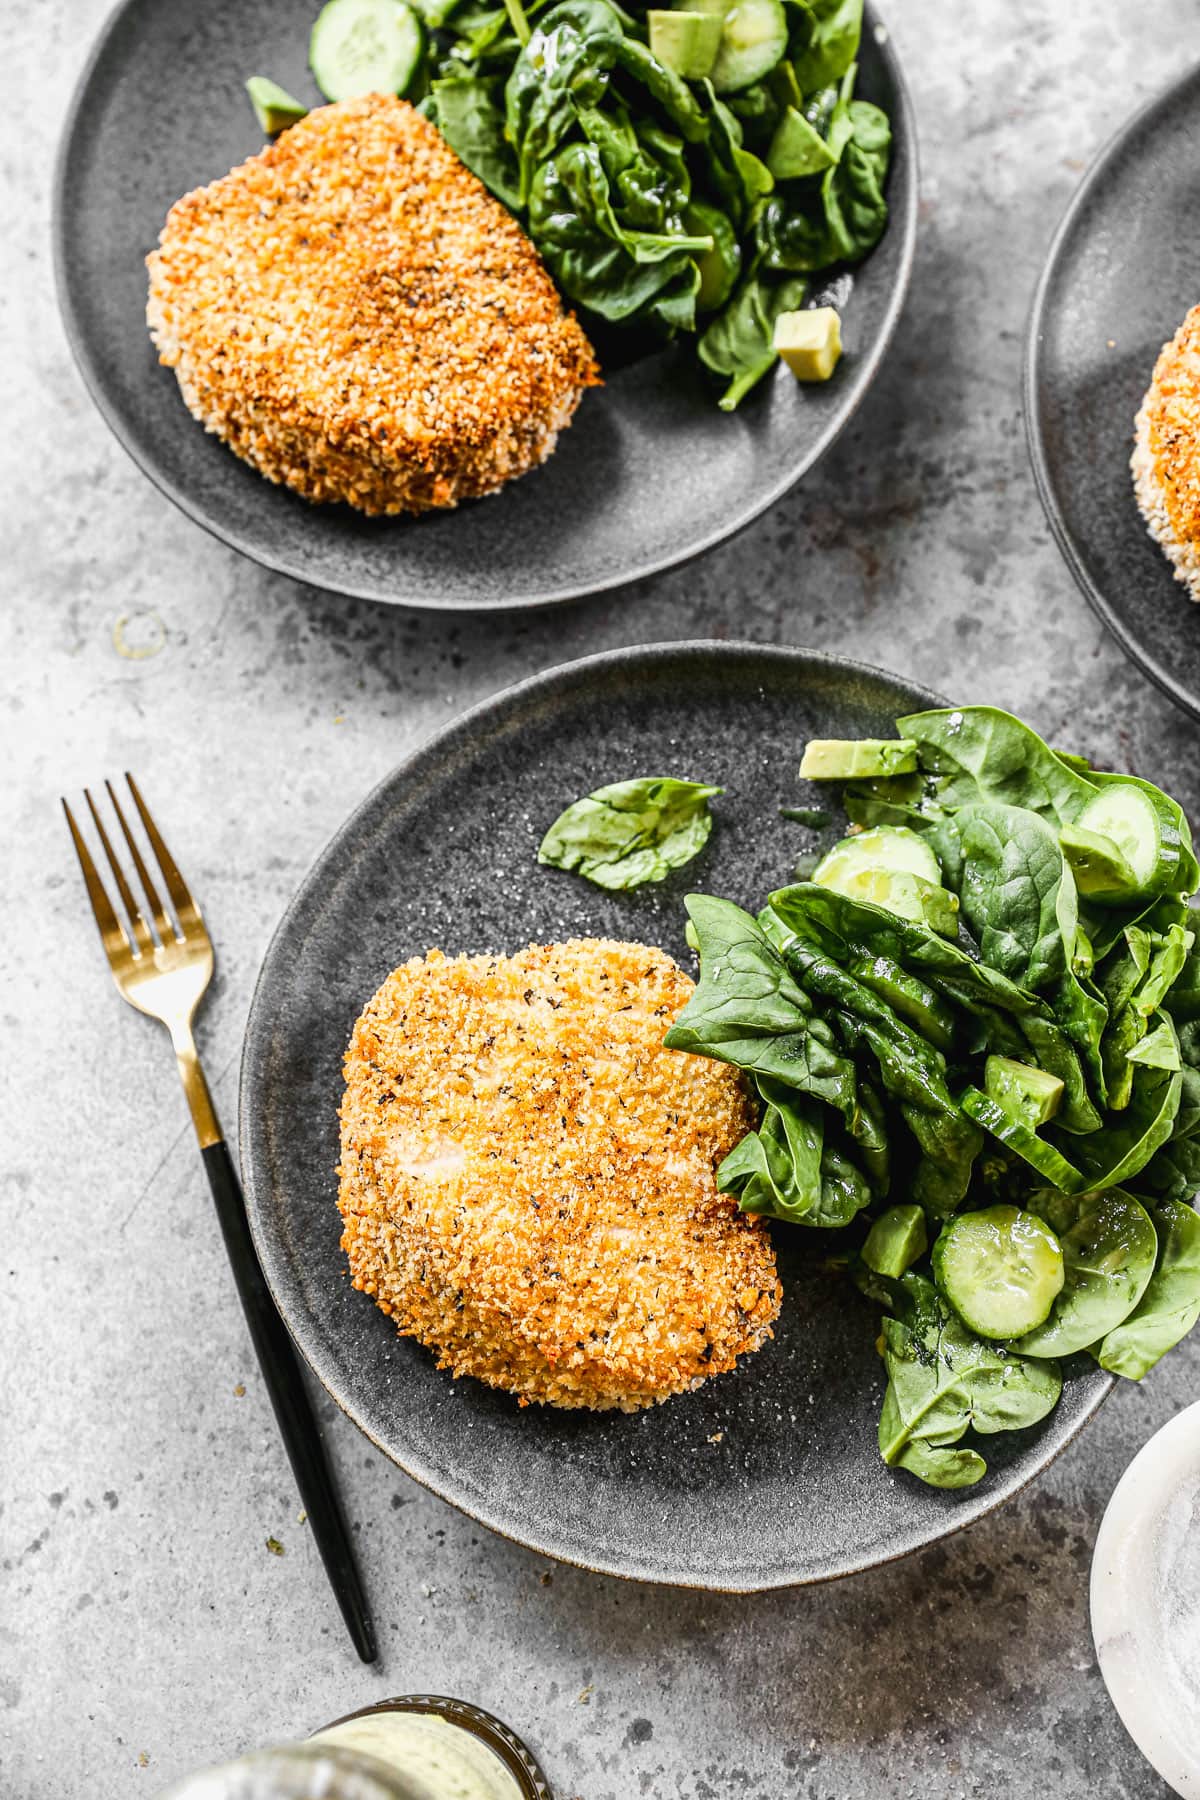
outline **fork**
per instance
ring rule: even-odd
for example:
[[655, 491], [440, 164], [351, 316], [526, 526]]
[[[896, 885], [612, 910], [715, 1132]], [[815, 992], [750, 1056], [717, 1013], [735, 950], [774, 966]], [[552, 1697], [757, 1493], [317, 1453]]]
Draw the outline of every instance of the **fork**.
[[176, 917], [169, 914], [110, 781], [104, 784], [148, 906], [148, 916], [137, 900], [89, 790], [84, 796], [129, 925], [119, 919], [66, 799], [62, 803], [117, 991], [128, 1003], [165, 1026], [169, 1032], [245, 1318], [274, 1412], [325, 1568], [358, 1655], [367, 1664], [377, 1659], [375, 1634], [335, 1487], [292, 1341], [273, 1302], [253, 1245], [238, 1176], [219, 1124], [194, 1041], [192, 1024], [215, 967], [212, 943], [199, 911], [130, 773], [125, 779]]

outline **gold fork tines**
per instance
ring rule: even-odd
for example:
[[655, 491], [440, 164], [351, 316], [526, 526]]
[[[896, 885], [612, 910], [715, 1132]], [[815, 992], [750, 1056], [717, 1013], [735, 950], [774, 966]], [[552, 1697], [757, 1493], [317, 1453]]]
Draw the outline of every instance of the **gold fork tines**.
[[222, 1135], [195, 1046], [192, 1020], [213, 973], [213, 949], [204, 921], [130, 773], [125, 780], [177, 918], [171, 919], [111, 782], [104, 784], [147, 906], [142, 909], [89, 789], [84, 798], [114, 881], [124, 921], [113, 904], [66, 798], [62, 803], [114, 982], [125, 1001], [162, 1023], [170, 1033], [196, 1133], [202, 1148], [221, 1142]]

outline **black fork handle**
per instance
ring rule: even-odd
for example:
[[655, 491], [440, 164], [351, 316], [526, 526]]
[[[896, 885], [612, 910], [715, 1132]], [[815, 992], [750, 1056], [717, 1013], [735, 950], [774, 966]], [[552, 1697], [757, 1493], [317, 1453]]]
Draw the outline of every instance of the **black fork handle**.
[[239, 1180], [225, 1141], [217, 1141], [201, 1150], [229, 1260], [252, 1342], [323, 1564], [356, 1650], [364, 1664], [376, 1661], [378, 1654], [374, 1628], [339, 1501], [294, 1345], [273, 1301], [254, 1248]]

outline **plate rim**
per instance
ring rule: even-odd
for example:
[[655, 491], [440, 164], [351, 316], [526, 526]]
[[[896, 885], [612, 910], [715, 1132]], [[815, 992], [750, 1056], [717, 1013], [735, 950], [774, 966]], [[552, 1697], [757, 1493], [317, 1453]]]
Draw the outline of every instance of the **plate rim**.
[[[1097, 149], [1070, 198], [1053, 235], [1035, 290], [1026, 326], [1022, 378], [1026, 444], [1038, 495], [1055, 543], [1085, 599], [1127, 657], [1185, 714], [1200, 720], [1200, 693], [1193, 693], [1174, 678], [1169, 668], [1144, 646], [1091, 575], [1076, 544], [1055, 487], [1041, 427], [1040, 404], [1043, 376], [1043, 342], [1051, 288], [1080, 215], [1093, 195], [1114, 156], [1162, 109], [1191, 85], [1200, 83], [1200, 60], [1142, 102]], [[1132, 480], [1129, 499], [1133, 505]]]
[[[749, 1581], [714, 1581], [678, 1570], [664, 1574], [621, 1565], [609, 1557], [589, 1558], [516, 1531], [510, 1520], [503, 1523], [477, 1498], [467, 1502], [438, 1482], [418, 1457], [407, 1456], [380, 1439], [313, 1356], [276, 1278], [278, 1242], [266, 1228], [258, 1177], [269, 1190], [268, 1173], [255, 1167], [255, 1105], [261, 1074], [260, 1046], [271, 1028], [264, 1014], [267, 974], [277, 948], [310, 892], [315, 873], [337, 854], [382, 793], [403, 775], [443, 753], [453, 740], [495, 709], [528, 698], [591, 671], [681, 657], [729, 656], [740, 661], [768, 660], [777, 664], [805, 665], [904, 684], [925, 694], [934, 704], [946, 704], [938, 693], [880, 666], [814, 647], [736, 640], [688, 639], [623, 646], [571, 659], [517, 681], [473, 704], [419, 743], [369, 790], [315, 855], [287, 903], [264, 950], [247, 1015], [240, 1058], [237, 1121], [238, 1154], [252, 1238], [273, 1301], [306, 1365], [341, 1411], [386, 1458], [427, 1491], [497, 1535], [536, 1553], [594, 1573], [670, 1588], [744, 1594], [817, 1586], [891, 1564], [952, 1536], [1003, 1505], [1039, 1478], [1094, 1418], [1117, 1384], [1107, 1371], [1092, 1400], [1045, 1456], [1016, 1478], [998, 1476], [983, 1494], [974, 1489], [959, 1515], [933, 1515], [929, 1532], [915, 1532], [895, 1548], [817, 1572], [771, 1574]], [[1101, 1371], [1087, 1371], [1094, 1381]]]
[[116, 0], [97, 33], [76, 82], [59, 133], [51, 184], [51, 240], [53, 279], [59, 315], [75, 367], [92, 402], [114, 438], [139, 471], [191, 522], [256, 565], [320, 592], [422, 612], [475, 614], [534, 610], [612, 592], [684, 566], [742, 532], [777, 503], [815, 466], [860, 408], [891, 345], [911, 284], [920, 201], [920, 161], [915, 109], [891, 29], [878, 14], [874, 0], [866, 0], [863, 30], [871, 30], [897, 97], [891, 120], [893, 137], [902, 142], [910, 167], [902, 204], [895, 208], [889, 195], [888, 235], [898, 233], [900, 245], [896, 276], [875, 341], [857, 371], [856, 390], [830, 420], [807, 454], [763, 495], [758, 496], [734, 519], [705, 532], [681, 551], [645, 558], [637, 565], [597, 584], [563, 583], [483, 602], [448, 589], [433, 597], [381, 593], [376, 586], [344, 579], [330, 587], [305, 572], [303, 549], [284, 555], [259, 546], [200, 506], [146, 454], [120, 418], [90, 350], [87, 333], [73, 305], [68, 270], [67, 169], [78, 127], [87, 109], [92, 81], [110, 42], [138, 0]]

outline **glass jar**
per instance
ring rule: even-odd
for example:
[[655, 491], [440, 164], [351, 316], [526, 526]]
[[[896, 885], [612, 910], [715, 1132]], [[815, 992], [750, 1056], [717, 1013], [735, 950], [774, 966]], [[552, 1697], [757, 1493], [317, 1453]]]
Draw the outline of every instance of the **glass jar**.
[[250, 1753], [231, 1763], [189, 1777], [168, 1791], [162, 1800], [554, 1800], [548, 1782], [532, 1753], [497, 1717], [467, 1703], [444, 1696], [412, 1695], [376, 1703], [325, 1726], [305, 1741]]

